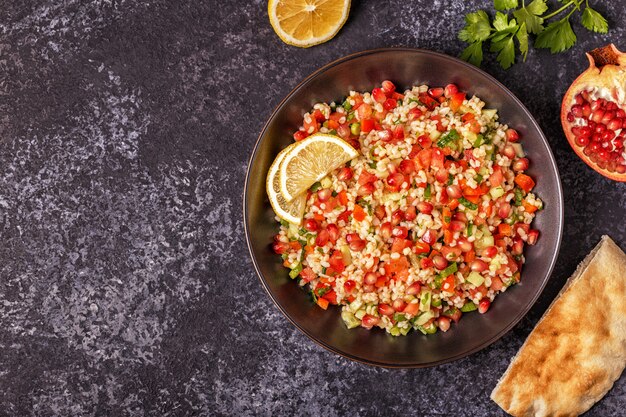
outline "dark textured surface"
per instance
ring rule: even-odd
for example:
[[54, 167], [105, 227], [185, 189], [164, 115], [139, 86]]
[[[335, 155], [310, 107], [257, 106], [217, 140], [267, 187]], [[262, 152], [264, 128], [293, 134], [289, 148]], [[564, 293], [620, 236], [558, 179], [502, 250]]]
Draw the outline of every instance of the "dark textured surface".
[[[0, 8], [0, 232], [0, 414], [5, 415], [377, 415], [388, 414], [445, 415], [503, 415], [488, 397], [500, 374], [577, 264], [605, 232], [626, 247], [626, 186], [601, 177], [581, 162], [569, 148], [558, 123], [560, 98], [571, 81], [586, 65], [582, 51], [626, 38], [626, 2], [606, 2], [597, 7], [610, 16], [611, 33], [591, 36], [575, 24], [580, 41], [571, 51], [557, 56], [531, 50], [527, 61], [504, 73], [489, 59], [483, 67], [515, 92], [542, 125], [558, 161], [564, 187], [566, 225], [561, 253], [553, 277], [536, 305], [514, 330], [489, 348], [453, 364], [422, 370], [384, 370], [353, 363], [324, 351], [293, 328], [274, 307], [255, 276], [242, 235], [241, 199], [246, 163], [260, 129], [274, 107], [303, 77], [325, 63], [354, 51], [383, 46], [418, 46], [458, 56], [463, 45], [455, 38], [465, 12], [490, 2], [437, 1], [405, 2], [354, 1], [349, 21], [334, 41], [306, 50], [286, 46], [277, 39], [267, 22], [266, 2], [202, 2], [50, 1], [4, 2]], [[626, 406], [624, 377], [588, 415], [618, 416]]]

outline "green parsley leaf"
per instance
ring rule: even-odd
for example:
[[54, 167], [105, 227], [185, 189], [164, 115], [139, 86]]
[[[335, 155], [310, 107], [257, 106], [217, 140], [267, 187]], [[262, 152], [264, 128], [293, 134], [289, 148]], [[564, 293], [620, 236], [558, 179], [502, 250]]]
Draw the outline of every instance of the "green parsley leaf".
[[498, 42], [492, 42], [491, 46], [490, 51], [495, 52], [500, 51], [497, 57], [498, 62], [500, 63], [503, 69], [507, 69], [514, 63], [515, 59], [515, 49], [512, 35]]
[[543, 30], [543, 25], [544, 19], [540, 17], [547, 9], [547, 6], [544, 0], [534, 0], [532, 3], [513, 12], [513, 14], [518, 20], [518, 21], [526, 24], [527, 31], [530, 33], [537, 34]]
[[461, 59], [462, 59], [476, 66], [480, 66], [483, 58], [482, 42], [476, 42], [471, 44], [466, 48], [464, 50], [461, 55]]
[[478, 10], [465, 16], [466, 25], [459, 33], [459, 39], [468, 42], [475, 42], [487, 40], [491, 32], [491, 26], [489, 22], [489, 18], [486, 12], [482, 10]]
[[608, 24], [605, 18], [598, 12], [587, 6], [584, 10], [581, 17], [581, 22], [584, 27], [591, 31], [602, 33], [607, 33], [608, 29]]
[[509, 23], [508, 19], [508, 15], [500, 12], [497, 12], [493, 22], [493, 27], [499, 32], [503, 31], [507, 31], [513, 29], [517, 26], [514, 18]]
[[534, 44], [538, 48], [549, 48], [552, 54], [561, 52], [570, 48], [575, 44], [577, 38], [571, 27], [568, 16], [550, 24], [538, 35]]
[[519, 7], [518, 6], [518, 0], [494, 0], [494, 8], [497, 10], [505, 10], [515, 8]]
[[528, 33], [526, 29], [526, 24], [522, 23], [519, 30], [516, 35], [519, 45], [519, 49], [522, 55], [523, 59], [523, 61], [525, 61], [528, 53]]

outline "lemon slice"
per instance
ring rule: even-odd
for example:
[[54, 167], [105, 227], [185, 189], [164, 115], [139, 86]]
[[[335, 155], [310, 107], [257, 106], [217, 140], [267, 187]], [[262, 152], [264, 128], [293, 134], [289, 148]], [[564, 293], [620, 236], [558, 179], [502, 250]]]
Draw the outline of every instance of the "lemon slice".
[[306, 194], [302, 194], [290, 202], [287, 202], [280, 190], [279, 170], [280, 164], [291, 147], [295, 145], [294, 143], [279, 153], [272, 164], [269, 170], [266, 181], [266, 188], [270, 203], [275, 213], [281, 218], [291, 223], [300, 224], [304, 213], [306, 200]]
[[305, 48], [325, 42], [333, 38], [344, 24], [348, 17], [350, 6], [350, 0], [269, 0], [268, 5], [268, 13], [271, 25], [279, 37], [287, 44]]
[[330, 172], [358, 155], [358, 151], [339, 137], [328, 134], [316, 133], [290, 146], [280, 165], [280, 189], [282, 194], [288, 202], [293, 200], [308, 189], [312, 185], [323, 178]]

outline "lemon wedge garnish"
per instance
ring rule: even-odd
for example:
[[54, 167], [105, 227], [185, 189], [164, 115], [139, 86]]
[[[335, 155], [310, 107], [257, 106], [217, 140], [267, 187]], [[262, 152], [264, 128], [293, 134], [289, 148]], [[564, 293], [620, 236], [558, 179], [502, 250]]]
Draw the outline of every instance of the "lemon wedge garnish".
[[287, 153], [295, 144], [292, 144], [279, 153], [270, 167], [266, 180], [266, 188], [270, 203], [275, 213], [281, 218], [291, 223], [300, 224], [304, 213], [306, 201], [306, 194], [302, 194], [290, 202], [285, 199], [280, 190], [279, 170], [280, 164]]
[[307, 191], [315, 182], [320, 180], [333, 170], [344, 164], [358, 155], [358, 151], [342, 139], [336, 136], [328, 134], [316, 133], [290, 146], [280, 164], [280, 171], [278, 176], [280, 183], [280, 191], [288, 203]]
[[350, 7], [350, 0], [269, 0], [268, 5], [268, 13], [271, 25], [276, 33], [285, 43], [304, 48], [316, 45], [332, 39], [346, 22]]

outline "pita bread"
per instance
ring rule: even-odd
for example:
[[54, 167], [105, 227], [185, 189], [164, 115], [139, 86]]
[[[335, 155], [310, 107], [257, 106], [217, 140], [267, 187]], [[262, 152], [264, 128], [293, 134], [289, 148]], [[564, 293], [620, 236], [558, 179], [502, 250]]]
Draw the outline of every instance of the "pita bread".
[[584, 413], [605, 395], [620, 376], [626, 364], [626, 254], [607, 236], [603, 236], [600, 242], [579, 266], [529, 336], [491, 394], [491, 399], [507, 412], [516, 417], [534, 416], [539, 417], [574, 416]]

